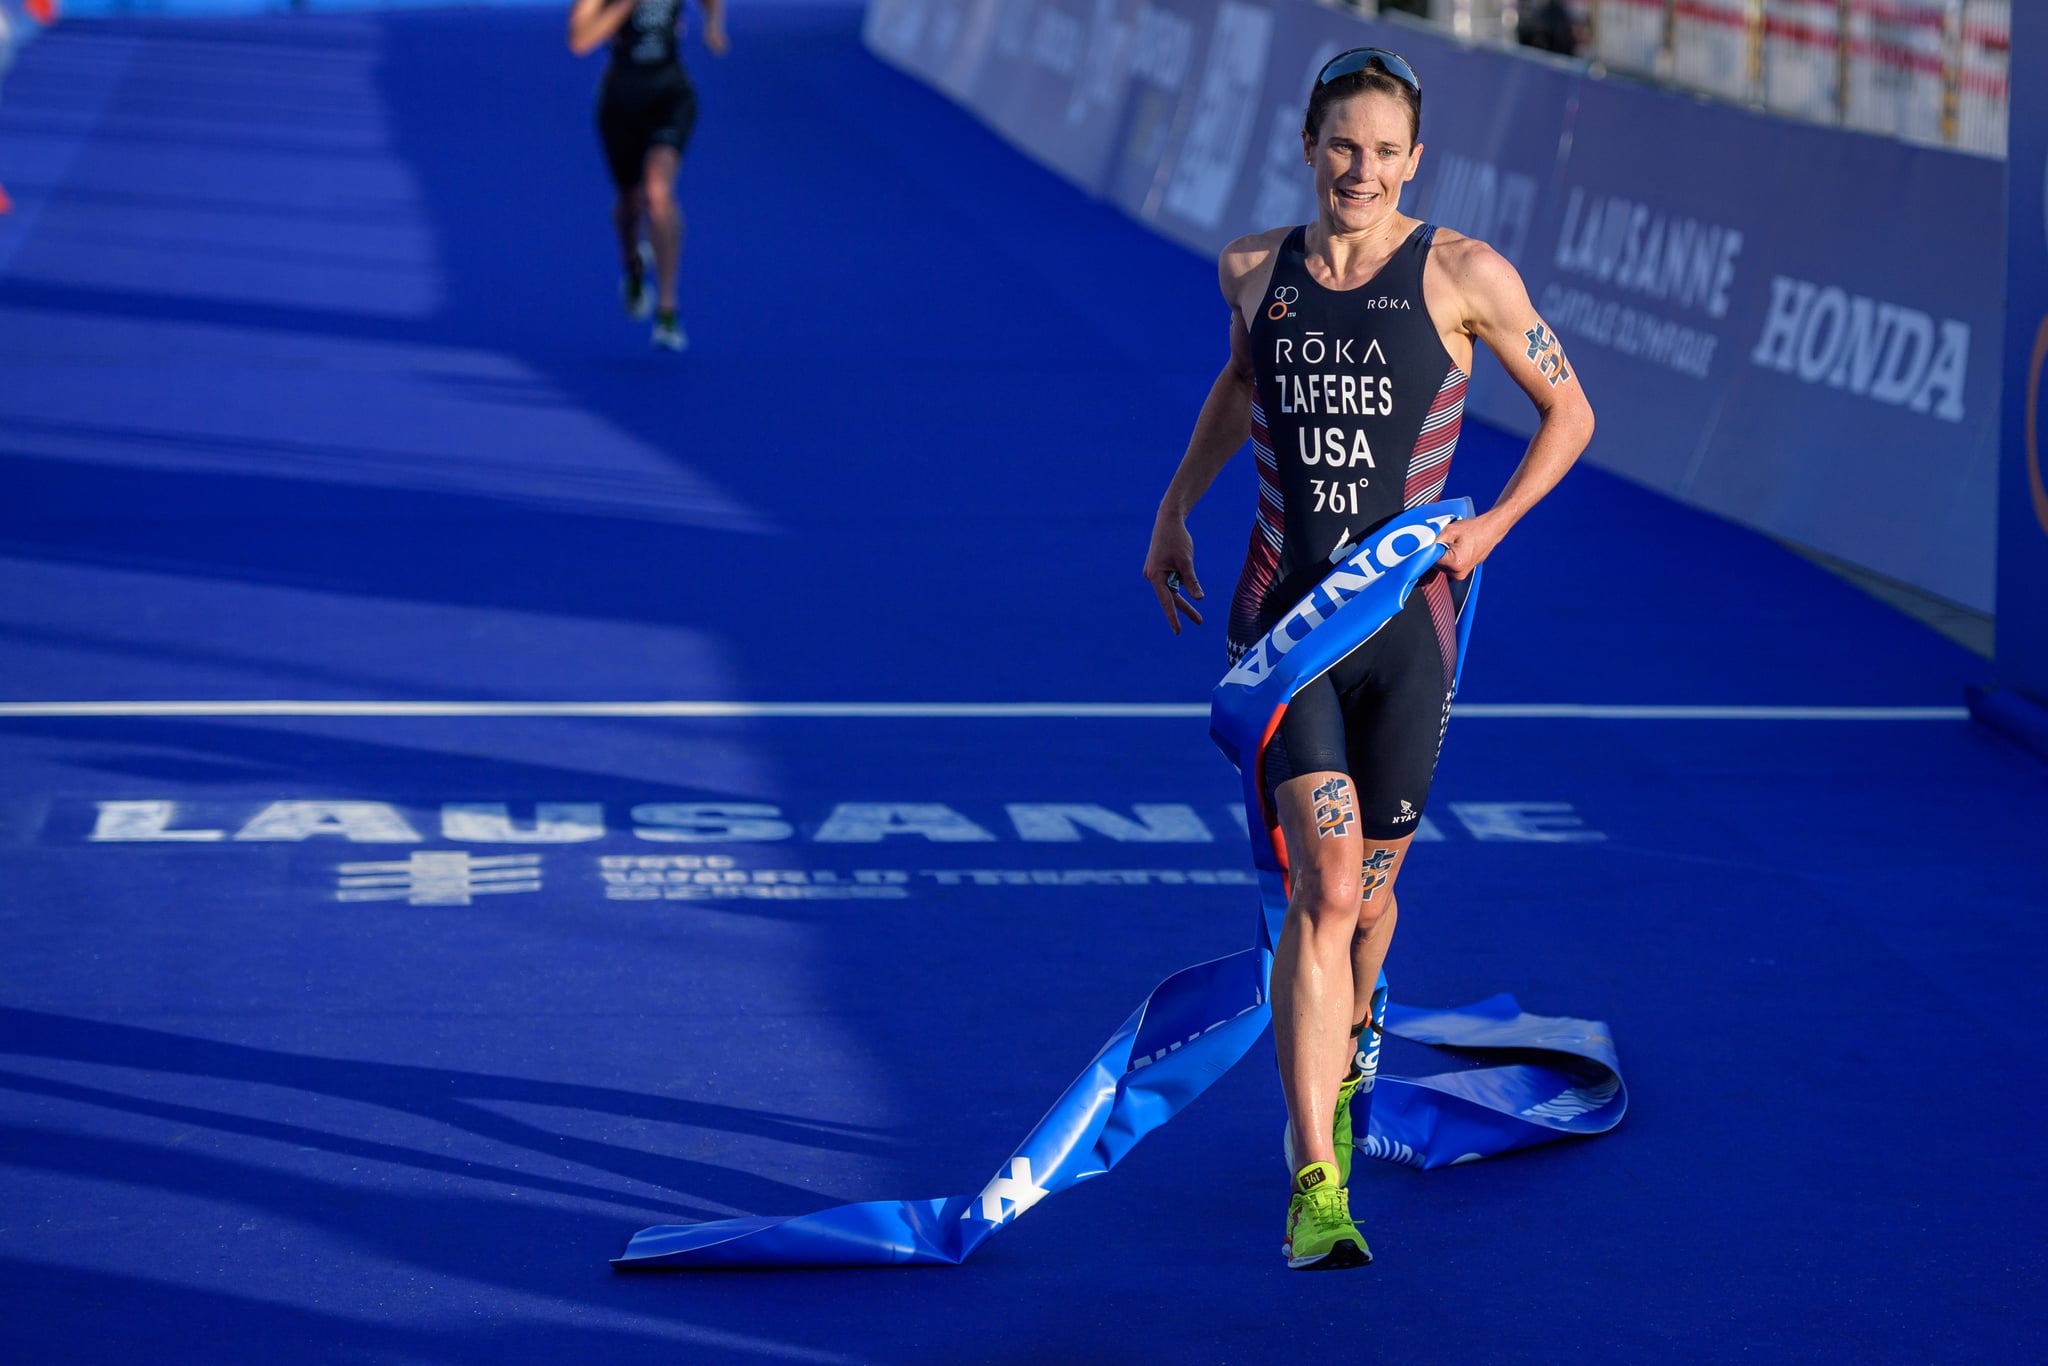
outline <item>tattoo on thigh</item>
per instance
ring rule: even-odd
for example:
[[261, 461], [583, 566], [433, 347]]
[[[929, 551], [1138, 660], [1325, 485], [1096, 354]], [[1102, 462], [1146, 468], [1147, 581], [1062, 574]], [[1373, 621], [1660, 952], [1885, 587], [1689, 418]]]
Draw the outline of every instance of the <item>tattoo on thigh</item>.
[[1375, 848], [1362, 864], [1361, 902], [1371, 902], [1374, 892], [1386, 885], [1391, 875], [1391, 868], [1397, 856], [1394, 850], [1383, 848]]
[[1350, 785], [1344, 777], [1333, 777], [1312, 792], [1317, 835], [1320, 839], [1348, 834], [1355, 821], [1355, 811]]

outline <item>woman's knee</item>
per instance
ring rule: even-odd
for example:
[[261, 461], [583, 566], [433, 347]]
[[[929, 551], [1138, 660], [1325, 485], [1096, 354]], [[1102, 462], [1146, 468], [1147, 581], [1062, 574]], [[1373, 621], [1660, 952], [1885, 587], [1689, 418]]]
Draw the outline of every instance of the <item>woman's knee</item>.
[[1290, 890], [1289, 912], [1307, 921], [1311, 929], [1318, 934], [1340, 933], [1348, 935], [1356, 931], [1363, 904], [1360, 899], [1361, 881], [1357, 874], [1340, 869], [1325, 871], [1307, 869], [1297, 872]]

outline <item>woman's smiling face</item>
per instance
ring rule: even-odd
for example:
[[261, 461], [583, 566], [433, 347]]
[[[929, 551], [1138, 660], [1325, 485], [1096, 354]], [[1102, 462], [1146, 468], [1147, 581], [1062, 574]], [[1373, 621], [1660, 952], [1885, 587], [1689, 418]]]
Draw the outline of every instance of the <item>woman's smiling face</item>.
[[1325, 223], [1332, 233], [1348, 235], [1366, 230], [1396, 214], [1402, 185], [1415, 176], [1421, 144], [1411, 141], [1411, 113], [1405, 102], [1393, 95], [1370, 90], [1332, 104], [1324, 115], [1319, 135], [1313, 141], [1304, 133], [1304, 148], [1314, 172], [1317, 198]]

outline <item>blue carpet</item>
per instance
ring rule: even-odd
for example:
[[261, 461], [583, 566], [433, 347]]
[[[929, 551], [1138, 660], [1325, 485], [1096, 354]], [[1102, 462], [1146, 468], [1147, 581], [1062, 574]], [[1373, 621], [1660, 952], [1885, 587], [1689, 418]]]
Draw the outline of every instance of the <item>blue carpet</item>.
[[[1612, 1021], [1629, 1071], [1632, 1114], [1614, 1136], [1424, 1176], [1368, 1165], [1354, 1197], [1380, 1261], [1347, 1280], [1284, 1272], [1277, 1088], [1265, 1048], [1113, 1174], [1045, 1206], [954, 1272], [615, 1277], [605, 1261], [641, 1225], [974, 1188], [1135, 1001], [1171, 970], [1248, 943], [1254, 911], [1234, 784], [1196, 719], [0, 719], [1, 1344], [11, 1360], [1265, 1362], [1297, 1352], [1429, 1361], [2025, 1361], [2043, 1354], [2042, 1180], [2025, 1158], [2045, 1125], [2029, 1031], [2044, 957], [2043, 768], [1971, 723], [1461, 719], [1453, 725], [1390, 972], [1400, 999], [1444, 1005], [1512, 989], [1533, 1009]], [[741, 5], [728, 61], [690, 54], [704, 109], [684, 176], [686, 357], [656, 356], [618, 310], [589, 102], [597, 68], [567, 56], [555, 11], [65, 24], [29, 49], [0, 103], [0, 363], [0, 699], [657, 699], [1204, 702], [1221, 664], [1219, 623], [1175, 642], [1137, 574], [1152, 510], [1224, 349], [1212, 268], [1083, 197], [860, 49], [853, 9]], [[1467, 701], [1957, 706], [1984, 663], [1754, 535], [1582, 468], [1495, 556], [1466, 677]], [[1220, 606], [1243, 553], [1252, 475], [1240, 461], [1195, 519], [1202, 576]], [[468, 904], [340, 899], [460, 850]], [[1449, 490], [1490, 498], [1517, 457], [1505, 436], [1469, 428]], [[1062, 840], [1025, 839], [1015, 804], [1100, 806], [1126, 823]], [[1142, 840], [1137, 804], [1185, 805], [1209, 838]], [[854, 803], [891, 804], [899, 832], [858, 841]]]

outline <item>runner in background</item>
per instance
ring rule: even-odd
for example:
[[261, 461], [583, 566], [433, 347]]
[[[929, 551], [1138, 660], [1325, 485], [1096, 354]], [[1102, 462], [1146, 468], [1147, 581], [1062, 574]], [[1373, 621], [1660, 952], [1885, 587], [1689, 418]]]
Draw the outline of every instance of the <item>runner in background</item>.
[[[678, 352], [688, 344], [676, 314], [676, 282], [685, 220], [674, 195], [676, 175], [696, 118], [696, 95], [678, 56], [683, 0], [573, 0], [568, 23], [568, 45], [579, 57], [609, 43], [608, 61], [599, 88], [596, 119], [609, 171], [616, 187], [612, 214], [622, 260], [622, 301], [635, 320], [653, 316], [652, 345]], [[704, 44], [714, 56], [724, 56], [729, 46], [723, 19], [724, 0], [698, 0], [704, 12]], [[656, 285], [649, 289], [650, 268]]]
[[1393, 621], [1295, 694], [1259, 762], [1264, 815], [1281, 830], [1289, 899], [1271, 970], [1271, 1001], [1294, 1179], [1282, 1250], [1297, 1270], [1363, 1266], [1371, 1255], [1348, 1210], [1352, 1101], [1374, 1042], [1373, 993], [1398, 917], [1394, 890], [1432, 786], [1458, 666], [1456, 624], [1471, 573], [1572, 465], [1592, 435], [1593, 413], [1563, 352], [1513, 266], [1483, 242], [1402, 214], [1399, 199], [1420, 165], [1421, 82], [1405, 59], [1379, 48], [1342, 52], [1319, 72], [1304, 118], [1302, 151], [1315, 180], [1317, 219], [1240, 237], [1220, 253], [1219, 283], [1231, 311], [1229, 353], [1158, 510], [1143, 571], [1176, 635], [1183, 619], [1202, 624], [1187, 514], [1249, 437], [1259, 469], [1259, 504], [1225, 635], [1233, 664], [1328, 573], [1334, 558], [1404, 512], [1443, 498], [1476, 346], [1484, 344], [1534, 404], [1539, 423], [1523, 460], [1491, 509], [1443, 530], [1444, 556]]
[[[29, 42], [41, 28], [54, 24], [58, 15], [58, 0], [24, 0], [18, 5], [12, 0], [0, 0], [0, 82], [3, 82], [17, 52]], [[11, 211], [12, 204], [4, 188], [0, 186], [0, 215]]]

